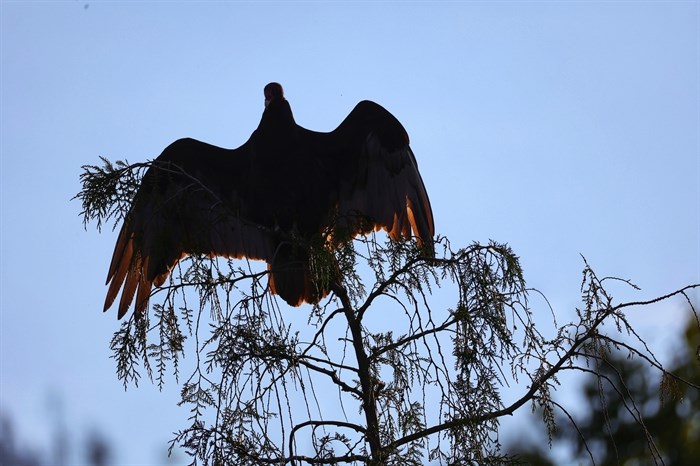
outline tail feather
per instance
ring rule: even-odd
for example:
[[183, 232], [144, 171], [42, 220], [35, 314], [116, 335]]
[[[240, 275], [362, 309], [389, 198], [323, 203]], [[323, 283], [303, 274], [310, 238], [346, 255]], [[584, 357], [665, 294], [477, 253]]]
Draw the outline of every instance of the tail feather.
[[281, 244], [268, 267], [270, 274], [270, 288], [273, 293], [278, 295], [291, 306], [298, 306], [305, 302], [315, 304], [328, 294], [329, 290], [323, 288], [321, 284], [314, 280], [312, 276], [308, 251], [302, 249], [289, 244]]

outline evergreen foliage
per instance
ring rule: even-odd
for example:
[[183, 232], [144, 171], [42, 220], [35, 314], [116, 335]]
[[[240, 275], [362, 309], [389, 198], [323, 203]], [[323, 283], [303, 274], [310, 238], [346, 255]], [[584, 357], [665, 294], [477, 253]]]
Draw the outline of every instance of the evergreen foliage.
[[[111, 341], [119, 377], [125, 385], [138, 384], [143, 372], [162, 388], [170, 369], [181, 382], [181, 404], [190, 408], [189, 425], [177, 432], [172, 444], [181, 444], [191, 455], [193, 464], [213, 465], [314, 464], [418, 465], [427, 463], [488, 465], [518, 462], [503, 453], [499, 436], [499, 420], [528, 404], [542, 409], [544, 422], [552, 439], [557, 410], [565, 409], [551, 398], [559, 383], [557, 376], [565, 371], [586, 371], [606, 378], [602, 355], [612, 347], [624, 345], [644, 363], [670, 377], [626, 319], [630, 309], [686, 294], [700, 285], [690, 285], [661, 297], [641, 302], [617, 303], [605, 288], [609, 279], [600, 279], [587, 263], [583, 272], [582, 303], [577, 322], [561, 325], [553, 338], [545, 338], [535, 324], [519, 259], [506, 244], [492, 242], [455, 249], [445, 237], [435, 240], [436, 258], [426, 258], [414, 243], [383, 242], [378, 235], [369, 235], [332, 248], [322, 241], [299, 245], [311, 250], [316, 278], [330, 284], [331, 296], [317, 305], [293, 309], [283, 305], [268, 291], [266, 271], [253, 262], [192, 255], [180, 261], [167, 283], [152, 292], [150, 310], [142, 316], [129, 315]], [[84, 222], [123, 221], [146, 164], [111, 163], [104, 158], [102, 166], [83, 166], [81, 199]], [[515, 402], [503, 402], [502, 392], [505, 386], [522, 381], [526, 386]], [[626, 344], [603, 330], [606, 321], [633, 339]], [[182, 359], [186, 353], [195, 361], [183, 376]]]
[[[557, 417], [557, 430], [553, 436], [556, 443], [570, 445], [571, 461], [580, 464], [591, 463], [599, 466], [652, 464], [656, 465], [681, 466], [700, 463], [700, 326], [695, 318], [690, 318], [682, 338], [677, 342], [670, 371], [664, 370], [658, 362], [649, 359], [627, 344], [616, 343], [599, 349], [591, 374], [581, 388], [586, 415], [567, 415], [563, 411]], [[510, 449], [524, 451], [519, 455], [532, 464], [557, 464], [549, 452], [531, 446], [519, 445]]]

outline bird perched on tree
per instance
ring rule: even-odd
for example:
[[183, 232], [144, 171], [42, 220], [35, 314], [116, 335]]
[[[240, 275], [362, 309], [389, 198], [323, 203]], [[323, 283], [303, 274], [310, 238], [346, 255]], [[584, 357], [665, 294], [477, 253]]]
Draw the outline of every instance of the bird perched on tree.
[[404, 128], [395, 117], [379, 105], [370, 101], [361, 101], [334, 131], [326, 133], [311, 131], [296, 124], [280, 83], [271, 83], [264, 87], [265, 109], [258, 127], [246, 143], [236, 149], [225, 149], [192, 139], [180, 139], [171, 144], [154, 160], [144, 176], [118, 236], [107, 279], [109, 287], [104, 310], [110, 308], [123, 285], [118, 314], [121, 319], [135, 297], [135, 311], [138, 315], [145, 310], [153, 286], [161, 286], [177, 262], [187, 255], [204, 255], [265, 260], [270, 272], [270, 289], [292, 306], [317, 302], [329, 292], [312, 280], [309, 251], [295, 244], [294, 238], [308, 239], [322, 234], [331, 247], [342, 239], [384, 228], [393, 241], [415, 237], [419, 246], [431, 253], [434, 228], [431, 206]]

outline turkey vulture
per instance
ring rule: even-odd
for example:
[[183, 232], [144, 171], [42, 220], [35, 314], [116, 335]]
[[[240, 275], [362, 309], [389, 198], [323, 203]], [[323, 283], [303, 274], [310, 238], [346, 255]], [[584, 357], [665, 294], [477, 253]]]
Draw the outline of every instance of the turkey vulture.
[[381, 106], [370, 101], [361, 101], [334, 131], [327, 133], [311, 131], [296, 124], [281, 85], [271, 82], [264, 88], [265, 108], [259, 125], [247, 142], [237, 149], [225, 149], [189, 138], [177, 140], [166, 148], [145, 173], [117, 239], [107, 278], [108, 289], [104, 309], [110, 308], [123, 285], [117, 317], [122, 318], [135, 296], [134, 312], [139, 316], [146, 308], [152, 287], [162, 285], [177, 262], [187, 255], [205, 254], [211, 256], [258, 259], [268, 262], [270, 289], [292, 306], [318, 302], [329, 290], [318, 289], [311, 278], [308, 250], [297, 247], [291, 239], [323, 235], [332, 248], [332, 238], [347, 238], [381, 229], [386, 230], [391, 240], [410, 239], [413, 233], [419, 246], [432, 255], [434, 228], [431, 206], [404, 128], [397, 119]]

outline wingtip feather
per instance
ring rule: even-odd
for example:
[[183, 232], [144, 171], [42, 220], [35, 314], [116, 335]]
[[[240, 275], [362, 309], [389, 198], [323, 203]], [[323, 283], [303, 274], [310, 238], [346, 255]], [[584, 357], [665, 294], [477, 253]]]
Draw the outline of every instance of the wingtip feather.
[[113, 304], [128, 274], [131, 265], [133, 253], [133, 238], [129, 238], [124, 245], [120, 247], [122, 252], [118, 257], [116, 247], [112, 262], [111, 269], [106, 282], [109, 286], [103, 311], [107, 311]]

